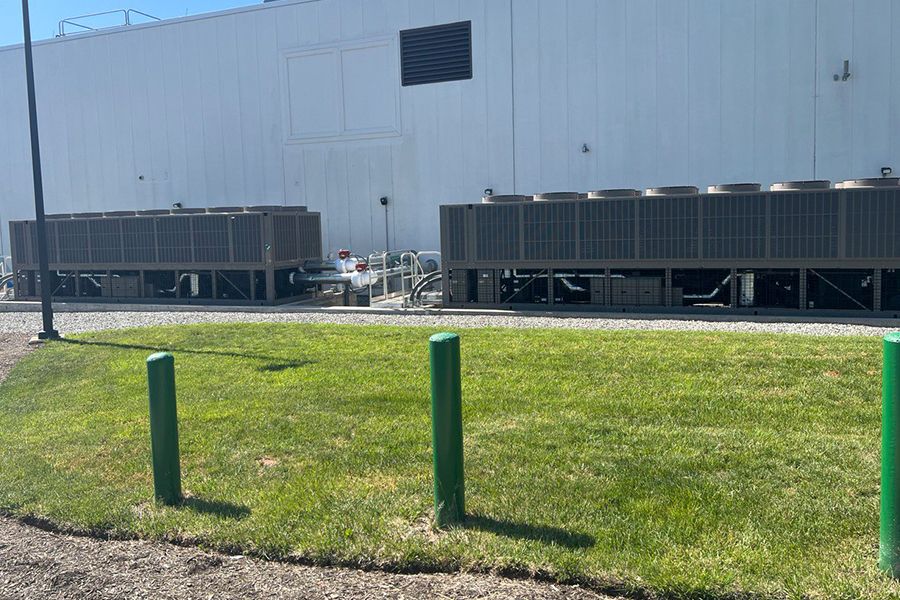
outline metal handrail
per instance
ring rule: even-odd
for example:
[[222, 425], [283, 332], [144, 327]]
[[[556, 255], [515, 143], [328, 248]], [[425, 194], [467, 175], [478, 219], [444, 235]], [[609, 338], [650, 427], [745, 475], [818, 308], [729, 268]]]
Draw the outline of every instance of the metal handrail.
[[[118, 9], [114, 10], [100, 12], [76, 16], [63, 19], [58, 23], [58, 32], [57, 37], [62, 37], [67, 35], [65, 27], [67, 25], [75, 26], [87, 31], [97, 31], [101, 29], [106, 29], [114, 27], [129, 26], [133, 24], [131, 18], [131, 14], [137, 14], [156, 21], [160, 21], [160, 18], [135, 9]], [[77, 22], [76, 20], [84, 19], [94, 17], [110, 15], [121, 13], [123, 16], [123, 25], [112, 25], [104, 27], [93, 27]]]

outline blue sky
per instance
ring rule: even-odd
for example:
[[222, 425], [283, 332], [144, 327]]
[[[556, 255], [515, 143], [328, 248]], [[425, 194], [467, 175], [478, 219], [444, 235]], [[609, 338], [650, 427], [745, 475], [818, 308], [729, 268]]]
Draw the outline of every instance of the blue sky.
[[[262, 0], [29, 0], [33, 40], [50, 38], [56, 34], [59, 21], [65, 18], [91, 13], [126, 8], [132, 8], [162, 18], [169, 18], [202, 13], [249, 5], [258, 4]], [[0, 5], [0, 46], [21, 43], [23, 38], [20, 0], [1, 0]]]

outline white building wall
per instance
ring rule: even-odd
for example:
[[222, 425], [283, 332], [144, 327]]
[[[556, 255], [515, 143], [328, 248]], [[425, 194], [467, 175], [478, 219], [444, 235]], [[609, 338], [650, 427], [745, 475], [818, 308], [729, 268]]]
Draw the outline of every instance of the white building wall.
[[[276, 3], [40, 43], [34, 48], [47, 208], [50, 213], [185, 206], [304, 204], [323, 213], [326, 252], [347, 245], [360, 252], [389, 247], [437, 248], [439, 204], [477, 200], [485, 187], [501, 193], [754, 181], [877, 176], [882, 165], [900, 170], [900, 2], [887, 0], [284, 0]], [[21, 46], [0, 49], [0, 212], [4, 253], [8, 251], [7, 220], [33, 216], [29, 142]], [[397, 49], [399, 30], [461, 20], [473, 21], [473, 80], [400, 88]], [[834, 82], [844, 59], [851, 59], [851, 80]], [[389, 198], [386, 235], [382, 195]]]

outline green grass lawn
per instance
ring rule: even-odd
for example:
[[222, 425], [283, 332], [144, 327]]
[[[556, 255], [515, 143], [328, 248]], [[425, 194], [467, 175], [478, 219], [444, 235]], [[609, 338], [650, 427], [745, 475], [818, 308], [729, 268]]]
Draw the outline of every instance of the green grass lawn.
[[[881, 344], [879, 339], [689, 333], [481, 329], [462, 331], [467, 524], [441, 533], [430, 527], [432, 495], [427, 329], [259, 324], [161, 328], [82, 335], [71, 341], [53, 343], [22, 361], [0, 388], [0, 508], [16, 514], [38, 516], [69, 527], [198, 542], [206, 546], [274, 557], [393, 569], [493, 569], [589, 583], [601, 589], [679, 597], [770, 596], [860, 598], [897, 598], [900, 588], [877, 571]], [[189, 501], [177, 509], [153, 504], [144, 359], [156, 349], [172, 350], [176, 358], [183, 478]]]

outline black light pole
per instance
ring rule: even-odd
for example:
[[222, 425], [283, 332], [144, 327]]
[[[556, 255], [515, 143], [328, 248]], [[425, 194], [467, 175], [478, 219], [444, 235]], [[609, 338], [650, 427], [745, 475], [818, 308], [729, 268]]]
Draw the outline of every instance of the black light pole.
[[52, 296], [47, 249], [43, 191], [34, 80], [32, 50], [28, 0], [22, 0], [25, 62], [31, 139], [36, 230], [38, 239], [38, 251], [40, 275], [43, 329], [37, 334], [38, 340], [55, 339], [60, 336], [53, 326]]

